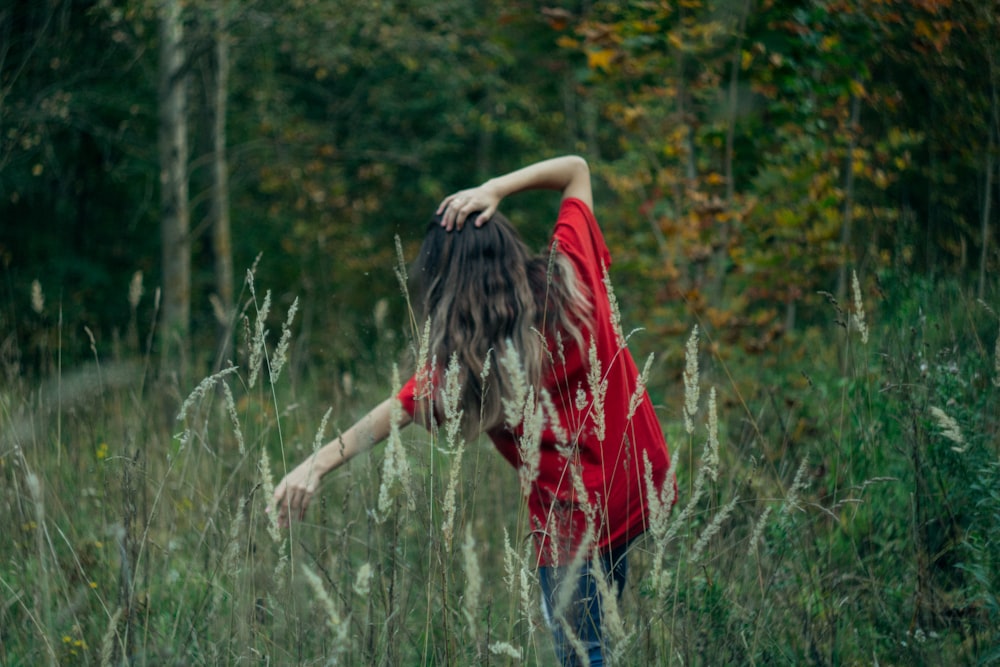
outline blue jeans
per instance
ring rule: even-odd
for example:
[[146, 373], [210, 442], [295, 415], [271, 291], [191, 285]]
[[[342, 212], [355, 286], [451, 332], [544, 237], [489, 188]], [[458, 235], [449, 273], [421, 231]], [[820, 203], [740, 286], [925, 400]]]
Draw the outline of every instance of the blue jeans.
[[[544, 616], [554, 636], [557, 656], [561, 667], [574, 667], [588, 663], [592, 667], [603, 667], [605, 642], [602, 629], [603, 611], [596, 577], [604, 575], [609, 584], [608, 589], [616, 592], [619, 598], [624, 587], [627, 573], [627, 544], [600, 554], [600, 572], [596, 563], [587, 560], [574, 579], [569, 580], [571, 566], [542, 566], [539, 571]], [[556, 612], [562, 586], [574, 586], [567, 605], [557, 619]], [[589, 659], [587, 663], [583, 662], [566, 633], [567, 626], [582, 646]]]

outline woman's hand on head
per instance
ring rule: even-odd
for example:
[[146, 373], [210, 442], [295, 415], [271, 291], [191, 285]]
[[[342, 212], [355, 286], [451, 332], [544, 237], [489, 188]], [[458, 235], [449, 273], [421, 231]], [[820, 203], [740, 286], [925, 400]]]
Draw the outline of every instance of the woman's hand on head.
[[321, 475], [312, 456], [287, 474], [275, 489], [273, 500], [279, 526], [287, 527], [292, 520], [301, 520], [318, 488]]
[[442, 216], [441, 225], [448, 231], [455, 229], [460, 230], [472, 213], [479, 213], [475, 219], [474, 226], [479, 227], [486, 223], [496, 211], [502, 197], [488, 182], [479, 186], [459, 191], [444, 198], [435, 213]]

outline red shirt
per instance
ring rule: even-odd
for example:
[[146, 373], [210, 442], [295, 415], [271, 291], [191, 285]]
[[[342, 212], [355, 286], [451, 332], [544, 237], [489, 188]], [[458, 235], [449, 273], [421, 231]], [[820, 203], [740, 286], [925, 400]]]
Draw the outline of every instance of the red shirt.
[[[603, 276], [612, 259], [592, 211], [580, 199], [563, 199], [553, 235], [558, 250], [572, 262], [578, 277], [591, 296], [593, 321], [589, 331], [584, 331], [585, 346], [582, 350], [569, 335], [562, 335], [562, 354], [554, 341], [548, 341], [553, 363], [546, 363], [542, 381], [559, 416], [559, 427], [546, 422], [541, 436], [539, 469], [528, 493], [529, 512], [541, 565], [566, 564], [587, 533], [588, 515], [593, 517], [592, 541], [587, 545], [602, 550], [619, 546], [644, 532], [647, 521], [644, 451], [652, 466], [654, 484], [659, 491], [669, 467], [669, 452], [649, 396], [644, 390], [633, 415], [628, 418], [630, 403], [639, 375], [630, 351], [620, 345]], [[498, 450], [516, 469], [523, 467], [518, 444], [523, 429], [500, 426], [488, 433]], [[596, 401], [588, 379], [590, 346], [594, 344], [601, 380], [606, 383], [603, 403]], [[404, 410], [414, 415], [416, 380], [412, 377], [399, 394]], [[573, 481], [574, 469], [589, 497], [581, 498]]]

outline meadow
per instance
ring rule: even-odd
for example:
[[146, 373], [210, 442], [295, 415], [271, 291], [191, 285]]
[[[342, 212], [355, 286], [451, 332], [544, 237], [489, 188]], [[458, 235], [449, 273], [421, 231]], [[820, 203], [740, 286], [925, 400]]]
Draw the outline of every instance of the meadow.
[[[538, 607], [539, 592], [518, 478], [485, 439], [464, 443], [448, 432], [409, 428], [329, 476], [306, 519], [280, 531], [267, 510], [273, 488], [282, 473], [394, 390], [421, 341], [415, 330], [376, 317], [375, 360], [363, 376], [312, 366], [308, 348], [297, 345], [295, 312], [272, 312], [269, 292], [247, 291], [238, 339], [238, 365], [188, 382], [174, 380], [155, 356], [154, 322], [131, 321], [118, 343], [102, 350], [95, 342], [89, 363], [63, 368], [59, 320], [39, 321], [30, 350], [4, 345], [0, 424], [0, 665], [548, 665], [554, 658]], [[1000, 323], [996, 306], [974, 298], [959, 284], [906, 276], [879, 282], [861, 275], [845, 304], [828, 295], [820, 323], [787, 335], [772, 351], [750, 356], [692, 315], [685, 334], [661, 341], [635, 330], [629, 339], [641, 369], [651, 353], [647, 383], [669, 441], [679, 482], [679, 502], [633, 548], [628, 585], [609, 625], [616, 665], [983, 665], [1000, 663]]]

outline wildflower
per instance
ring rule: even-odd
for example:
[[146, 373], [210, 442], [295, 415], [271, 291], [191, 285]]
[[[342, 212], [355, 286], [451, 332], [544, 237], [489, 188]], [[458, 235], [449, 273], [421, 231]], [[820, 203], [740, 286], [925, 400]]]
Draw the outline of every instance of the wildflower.
[[960, 453], [965, 451], [966, 444], [959, 425], [956, 420], [939, 408], [931, 406], [930, 411], [932, 416], [941, 430], [941, 435], [947, 439], [954, 443], [953, 450]]
[[699, 380], [698, 351], [698, 326], [695, 324], [686, 346], [686, 363], [683, 375], [684, 381], [684, 393], [685, 397], [684, 416], [685, 427], [688, 433], [692, 435], [694, 428], [693, 417], [697, 412], [700, 395]]
[[869, 336], [868, 328], [865, 319], [865, 314], [863, 300], [859, 282], [856, 271], [852, 271], [852, 287], [854, 307], [854, 312], [852, 315], [852, 321], [859, 332], [862, 344], [867, 344]]
[[41, 314], [44, 309], [44, 295], [39, 281], [36, 279], [32, 281], [31, 288], [31, 304], [33, 311], [37, 314]]
[[109, 448], [106, 442], [103, 442], [99, 444], [95, 453], [97, 460], [101, 461], [107, 458], [109, 450]]

